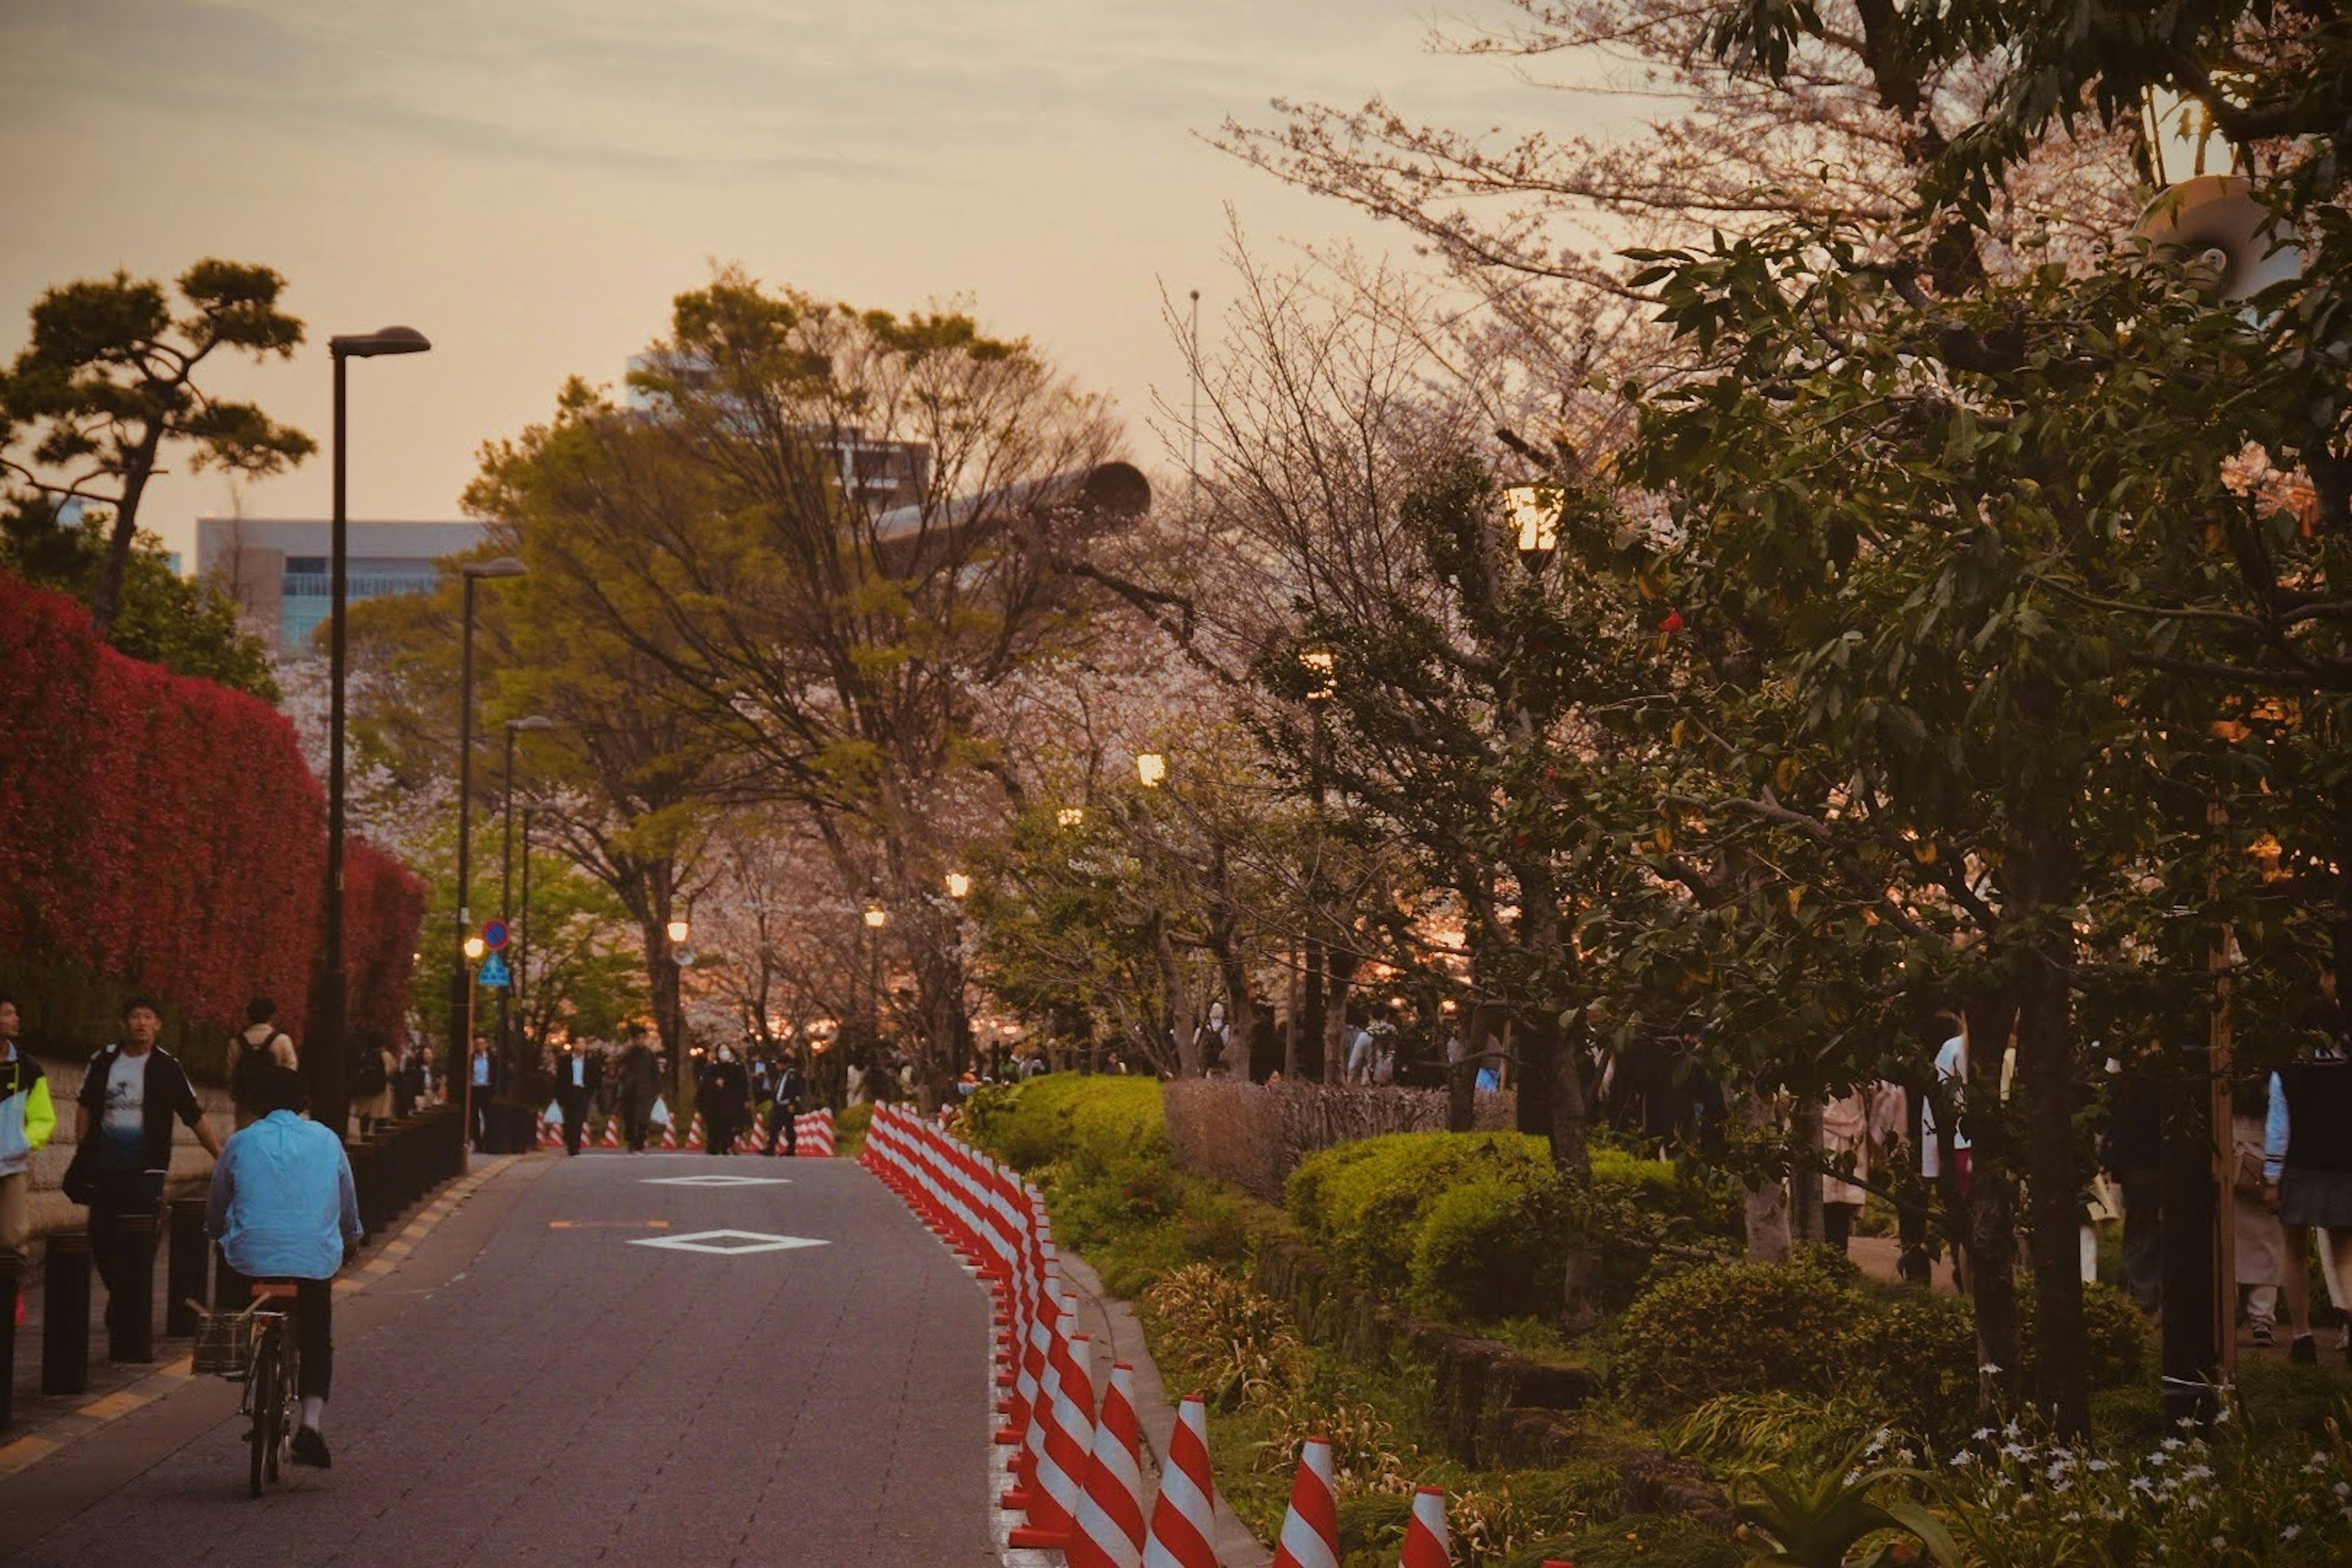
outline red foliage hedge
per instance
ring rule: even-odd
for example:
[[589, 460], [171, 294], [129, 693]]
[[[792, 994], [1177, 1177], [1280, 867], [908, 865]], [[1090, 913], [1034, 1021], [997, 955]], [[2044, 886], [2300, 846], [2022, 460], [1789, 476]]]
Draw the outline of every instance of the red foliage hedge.
[[[307, 767], [290, 721], [259, 700], [125, 657], [100, 643], [79, 603], [0, 572], [0, 946], [19, 983], [34, 987], [47, 966], [154, 994], [178, 1015], [183, 1040], [232, 1030], [251, 994], [270, 994], [290, 1025], [305, 1018], [321, 937], [320, 888], [325, 853], [323, 790]], [[425, 893], [421, 883], [383, 853], [355, 841], [347, 854], [346, 937], [354, 1028], [394, 1028], [405, 1012], [408, 971]]]

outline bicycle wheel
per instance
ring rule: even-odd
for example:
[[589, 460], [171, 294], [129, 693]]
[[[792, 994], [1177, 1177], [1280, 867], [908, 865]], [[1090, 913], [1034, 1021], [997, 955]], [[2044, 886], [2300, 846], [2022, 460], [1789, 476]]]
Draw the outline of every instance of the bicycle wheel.
[[282, 1332], [279, 1358], [279, 1410], [277, 1442], [269, 1457], [268, 1479], [278, 1481], [282, 1465], [290, 1462], [291, 1439], [299, 1421], [299, 1340], [289, 1322]]
[[277, 1428], [282, 1421], [281, 1374], [278, 1352], [280, 1331], [274, 1323], [263, 1325], [255, 1347], [247, 1390], [251, 1418], [248, 1438], [250, 1449], [249, 1480], [250, 1495], [256, 1498], [262, 1496], [266, 1473], [274, 1478]]

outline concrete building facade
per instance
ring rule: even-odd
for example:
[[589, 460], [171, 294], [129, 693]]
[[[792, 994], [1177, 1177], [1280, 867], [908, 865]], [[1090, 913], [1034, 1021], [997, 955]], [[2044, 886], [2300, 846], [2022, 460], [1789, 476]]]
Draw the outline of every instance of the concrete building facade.
[[[215, 579], [236, 601], [247, 624], [281, 656], [293, 657], [310, 651], [312, 634], [329, 615], [331, 587], [331, 523], [324, 520], [264, 520], [209, 516], [197, 519], [196, 574]], [[353, 601], [384, 595], [430, 592], [438, 579], [437, 561], [478, 546], [487, 534], [483, 524], [467, 521], [353, 521], [347, 524], [347, 596]]]

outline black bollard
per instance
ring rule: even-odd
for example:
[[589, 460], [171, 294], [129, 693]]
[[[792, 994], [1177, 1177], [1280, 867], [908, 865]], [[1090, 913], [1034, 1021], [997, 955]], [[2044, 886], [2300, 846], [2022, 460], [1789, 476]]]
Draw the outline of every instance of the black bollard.
[[91, 1265], [90, 1244], [86, 1231], [53, 1232], [48, 1238], [45, 1268], [42, 1391], [44, 1394], [76, 1394], [87, 1391], [88, 1381]]
[[16, 1311], [19, 1295], [21, 1259], [15, 1251], [0, 1247], [0, 1429], [5, 1429], [12, 1420], [16, 1352]]
[[196, 1303], [208, 1300], [208, 1272], [211, 1246], [205, 1233], [205, 1200], [194, 1198], [173, 1199], [169, 1207], [169, 1256], [167, 1268], [165, 1333], [175, 1336], [189, 1336], [196, 1332]]
[[211, 1306], [215, 1311], [241, 1312], [252, 1300], [251, 1281], [231, 1266], [215, 1245], [214, 1251], [214, 1273]]
[[120, 1247], [113, 1282], [121, 1289], [110, 1292], [109, 1327], [110, 1359], [117, 1363], [152, 1361], [154, 1265], [156, 1247], [156, 1215], [147, 1212], [131, 1212], [120, 1216]]

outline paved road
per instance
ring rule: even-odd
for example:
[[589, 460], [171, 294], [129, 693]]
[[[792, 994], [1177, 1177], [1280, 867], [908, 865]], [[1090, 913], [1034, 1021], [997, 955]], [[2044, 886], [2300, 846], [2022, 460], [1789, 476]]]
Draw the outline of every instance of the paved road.
[[[527, 1162], [490, 1184], [367, 1291], [339, 1302], [337, 1389], [326, 1427], [337, 1462], [255, 1502], [245, 1496], [241, 1430], [228, 1385], [203, 1379], [0, 1484], [0, 1544], [56, 1519], [15, 1561], [61, 1565], [166, 1561], [249, 1564], [659, 1563], [965, 1568], [997, 1562], [987, 1540], [987, 1295], [879, 1184], [849, 1163], [600, 1154]], [[820, 1240], [826, 1245], [719, 1256], [635, 1244], [721, 1228]], [[787, 1184], [719, 1187], [655, 1184], [656, 1177], [788, 1174]]]

